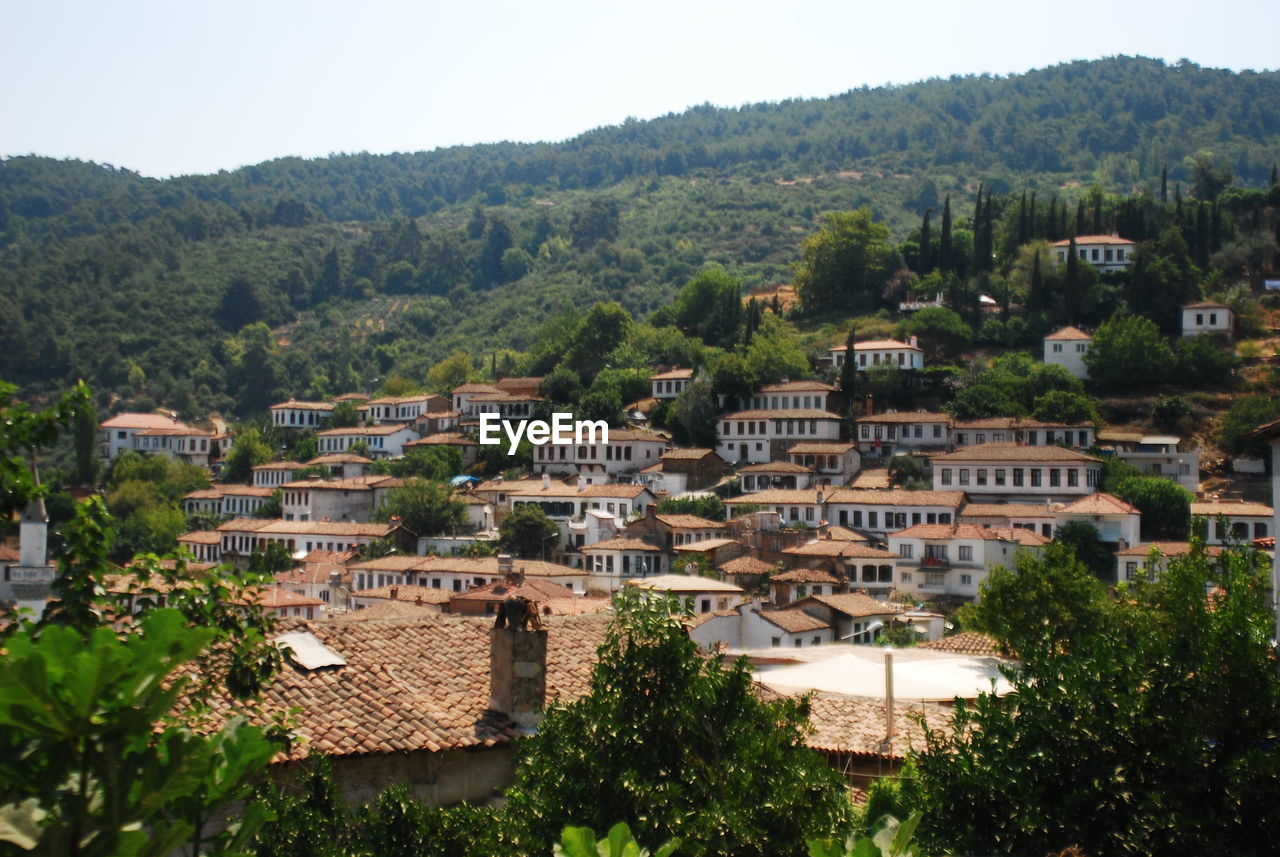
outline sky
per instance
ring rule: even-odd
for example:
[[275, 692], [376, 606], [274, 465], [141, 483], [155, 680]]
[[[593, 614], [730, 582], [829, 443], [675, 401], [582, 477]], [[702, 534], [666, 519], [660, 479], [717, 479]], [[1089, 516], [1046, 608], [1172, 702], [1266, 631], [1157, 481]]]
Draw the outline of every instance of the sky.
[[643, 3], [583, 0], [437, 2], [433, 0], [254, 0], [0, 0], [0, 156], [34, 154], [107, 163], [156, 177], [227, 170], [283, 156], [321, 157], [338, 152], [403, 152], [499, 141], [559, 141], [600, 126], [659, 116], [704, 103], [724, 106], [834, 95], [853, 88], [968, 74], [1010, 74], [1076, 59], [1138, 55], [1240, 70], [1277, 69], [1280, 4], [1272, 0], [1120, 0], [1065, 3], [829, 0], [649, 0]]

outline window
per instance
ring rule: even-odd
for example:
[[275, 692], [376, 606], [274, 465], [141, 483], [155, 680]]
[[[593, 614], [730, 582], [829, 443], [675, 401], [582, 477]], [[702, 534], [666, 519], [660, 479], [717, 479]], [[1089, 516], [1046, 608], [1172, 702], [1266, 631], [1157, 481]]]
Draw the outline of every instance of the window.
[[701, 600], [701, 613], [711, 612], [711, 601], [708, 597]]
[[958, 557], [960, 561], [972, 561], [973, 557], [973, 551], [972, 546], [966, 545], [962, 545], [958, 547]]
[[868, 511], [868, 529], [878, 529], [878, 511]]
[[976, 485], [984, 486], [988, 484], [988, 472], [986, 468], [981, 468], [976, 471]]
[[802, 647], [803, 643], [802, 644], [802, 639], [798, 638], [797, 637], [794, 641], [794, 646], [797, 647]]
[[1217, 313], [1209, 313], [1209, 321], [1210, 325], [1217, 325]]
[[870, 426], [866, 424], [860, 425], [860, 435], [861, 439], [865, 440], [869, 440], [871, 435], [870, 432]]
[[970, 484], [970, 473], [968, 468], [959, 468], [958, 471], [959, 483], [961, 486]]
[[904, 543], [899, 546], [899, 555], [903, 558], [909, 559], [913, 557], [913, 545]]
[[933, 437], [936, 439], [941, 438], [942, 434], [942, 425], [935, 424], [933, 427]]
[[1116, 261], [1120, 262], [1125, 260], [1125, 251], [1122, 247], [1115, 250], [1116, 254]]
[[1040, 468], [1030, 468], [1030, 485], [1033, 487], [1040, 487], [1042, 483], [1042, 473]]
[[967, 445], [968, 442], [967, 437], [967, 433], [962, 432], [957, 434], [957, 443], [961, 445]]
[[1072, 468], [1067, 471], [1067, 481], [1068, 487], [1078, 487], [1079, 483], [1079, 469]]
[[1049, 483], [1050, 487], [1061, 487], [1061, 470], [1058, 468], [1049, 468]]
[[922, 439], [923, 435], [923, 425], [918, 424], [914, 426], [914, 437], [917, 439]]
[[973, 576], [970, 574], [961, 574], [960, 577], [960, 582], [962, 586], [971, 586], [973, 582]]
[[1083, 343], [1078, 343], [1076, 346], [1076, 352], [1082, 354], [1087, 352], [1087, 344]]
[[1132, 579], [1137, 570], [1137, 562], [1126, 562], [1125, 572], [1126, 570], [1126, 579]]
[[821, 642], [821, 636], [814, 636], [811, 641], [811, 645], [819, 645]]
[[975, 434], [975, 444], [982, 444], [986, 443], [986, 436], [984, 432], [979, 432]]
[[862, 524], [863, 514], [861, 510], [854, 510], [852, 514], [852, 526], [856, 528], [861, 528]]
[[901, 575], [901, 581], [904, 583], [910, 583], [912, 580], [912, 572], [903, 572]]
[[998, 468], [994, 470], [994, 484], [997, 486], [1004, 486], [1006, 483], [1006, 471], [1002, 468]]
[[950, 468], [943, 468], [941, 471], [941, 477], [940, 484], [945, 485], [952, 485], [952, 473]]
[[781, 637], [771, 637], [771, 643], [773, 647], [780, 647], [781, 643]]
[[1202, 313], [1197, 313], [1195, 317], [1195, 322], [1196, 326], [1203, 326], [1204, 322], [1204, 317]]

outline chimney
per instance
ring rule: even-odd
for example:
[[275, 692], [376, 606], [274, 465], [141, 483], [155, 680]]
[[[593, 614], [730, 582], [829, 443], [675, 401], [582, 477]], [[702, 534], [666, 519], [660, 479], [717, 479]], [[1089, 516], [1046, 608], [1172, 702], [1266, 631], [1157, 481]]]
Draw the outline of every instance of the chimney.
[[328, 580], [329, 604], [331, 609], [337, 609], [339, 606], [341, 583], [341, 573], [337, 571], [330, 572]]
[[579, 473], [578, 477], [577, 486], [577, 491], [582, 492], [585, 488], [588, 483], [585, 474]]
[[497, 556], [497, 571], [499, 576], [505, 577], [511, 574], [513, 570], [513, 562], [511, 554], [499, 553]]
[[912, 348], [918, 348], [918, 339], [916, 335], [911, 335], [909, 341], [909, 343]]
[[520, 729], [531, 730], [541, 722], [546, 693], [546, 670], [547, 630], [529, 631], [508, 627], [492, 629], [490, 633], [490, 692], [489, 709], [506, 714]]
[[542, 487], [544, 491], [550, 488], [550, 477], [549, 473], [544, 472], [542, 475]]

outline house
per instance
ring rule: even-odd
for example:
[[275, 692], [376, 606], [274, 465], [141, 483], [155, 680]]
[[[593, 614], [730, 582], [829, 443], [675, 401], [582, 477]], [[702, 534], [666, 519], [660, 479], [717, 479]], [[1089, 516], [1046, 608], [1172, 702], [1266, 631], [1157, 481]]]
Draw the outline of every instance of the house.
[[1275, 515], [1274, 507], [1254, 502], [1214, 499], [1202, 501], [1192, 501], [1191, 514], [1193, 518], [1205, 518], [1207, 528], [1205, 536], [1207, 544], [1224, 545], [1235, 543], [1246, 544], [1256, 539], [1274, 537], [1275, 531], [1272, 526]]
[[161, 454], [194, 466], [207, 467], [211, 456], [217, 449], [213, 432], [178, 424], [171, 427], [145, 429], [136, 433], [133, 438], [134, 450], [146, 454]]
[[468, 382], [458, 386], [451, 391], [452, 403], [452, 410], [462, 415], [472, 413], [469, 405], [472, 398], [479, 395], [489, 395], [502, 392], [495, 386], [488, 384]]
[[215, 531], [194, 531], [179, 536], [176, 541], [180, 550], [185, 548], [193, 559], [198, 562], [216, 564], [221, 562], [221, 535]]
[[317, 441], [318, 451], [322, 456], [334, 453], [349, 453], [356, 444], [363, 444], [369, 457], [374, 459], [398, 457], [403, 454], [403, 445], [418, 438], [417, 432], [409, 426], [394, 424], [342, 428], [326, 430], [317, 433]]
[[778, 570], [777, 566], [750, 555], [745, 554], [716, 565], [721, 578], [742, 588], [747, 591], [754, 591], [758, 585]]
[[306, 462], [305, 467], [323, 467], [328, 468], [330, 478], [353, 478], [371, 474], [373, 461], [369, 458], [348, 452], [349, 453], [331, 453], [318, 456]]
[[[832, 539], [817, 539], [788, 547], [782, 551], [784, 564], [790, 569], [803, 568], [822, 570], [847, 580], [854, 584], [864, 583], [873, 585], [883, 577], [886, 590], [892, 582], [893, 555], [872, 546], [867, 542]], [[867, 571], [866, 580], [861, 580], [857, 571], [861, 568]]]
[[[1254, 429], [1246, 437], [1267, 441], [1271, 448], [1271, 493], [1274, 507], [1280, 509], [1280, 503], [1273, 498], [1280, 498], [1280, 421], [1274, 421]], [[1276, 557], [1277, 551], [1272, 558], [1272, 592], [1280, 591], [1280, 566]], [[1275, 638], [1280, 639], [1280, 598], [1273, 596], [1272, 603], [1276, 615]], [[1273, 539], [1280, 531], [1280, 514], [1272, 520], [1271, 532]]]
[[[855, 343], [855, 368], [860, 372], [881, 367], [905, 370], [918, 370], [924, 368], [923, 350], [918, 347], [917, 338], [913, 335], [907, 343], [894, 340], [874, 340]], [[844, 344], [829, 348], [829, 358], [833, 366], [838, 368], [844, 364], [848, 349]]]
[[1057, 525], [1056, 511], [1051, 503], [968, 503], [957, 517], [957, 523], [993, 528], [1020, 528], [1037, 532], [1047, 538], [1051, 538]]
[[277, 586], [307, 597], [321, 600], [326, 612], [340, 611], [352, 609], [350, 602], [352, 586], [352, 575], [345, 565], [354, 558], [354, 553], [317, 550], [302, 556], [295, 567], [275, 573], [273, 577]]
[[[650, 474], [648, 478], [658, 490], [664, 490], [673, 496], [714, 486], [725, 476], [726, 462], [711, 448], [672, 448], [663, 452], [658, 465], [654, 465], [641, 471]], [[658, 467], [659, 471], [653, 471], [651, 467]]]
[[700, 614], [689, 623], [689, 637], [704, 650], [711, 651], [724, 648], [740, 649], [762, 649], [768, 647], [793, 649], [832, 643], [833, 633], [830, 624], [800, 610], [766, 608], [757, 601], [742, 603], [731, 609]]
[[1055, 529], [1060, 529], [1073, 522], [1089, 524], [1096, 529], [1100, 540], [1115, 549], [1123, 549], [1136, 544], [1140, 541], [1141, 512], [1135, 507], [1108, 493], [1098, 492], [1075, 501], [1057, 510], [1055, 514]]
[[[446, 432], [427, 435], [418, 439], [409, 441], [403, 445], [403, 452], [407, 455], [414, 450], [426, 448], [441, 447], [453, 448], [458, 450], [463, 468], [469, 467], [477, 460], [479, 442], [458, 432]], [[536, 447], [540, 450], [546, 447]]]
[[908, 412], [889, 411], [885, 413], [856, 418], [854, 435], [860, 452], [866, 455], [883, 458], [916, 451], [942, 449], [946, 448], [950, 441], [951, 416], [945, 413], [924, 411]]
[[672, 564], [677, 568], [681, 568], [687, 573], [696, 573], [698, 567], [695, 561], [700, 560], [704, 566], [718, 567], [724, 563], [743, 555], [746, 551], [745, 546], [735, 539], [723, 537], [694, 542], [689, 542], [676, 546], [673, 550], [675, 557]]
[[675, 574], [666, 574], [628, 580], [625, 585], [646, 592], [658, 592], [671, 594], [690, 602], [694, 613], [699, 614], [730, 609], [745, 599], [745, 592], [735, 585], [704, 577]]
[[1197, 493], [1199, 489], [1199, 452], [1194, 450], [1183, 452], [1177, 450], [1182, 440], [1176, 435], [1151, 435], [1107, 429], [1098, 434], [1098, 446], [1104, 455], [1110, 454], [1134, 466], [1144, 475], [1157, 476], [1173, 480], [1192, 493]]
[[915, 490], [895, 489], [889, 490], [844, 488], [833, 490], [826, 499], [827, 518], [834, 524], [858, 531], [880, 535], [917, 524], [949, 524], [954, 522], [965, 497], [964, 491], [955, 490]]
[[790, 463], [811, 469], [814, 474], [810, 484], [838, 486], [848, 484], [860, 470], [861, 460], [856, 444], [846, 441], [827, 442], [815, 441], [806, 441], [794, 444], [788, 449], [787, 454]]
[[335, 402], [313, 402], [290, 399], [288, 401], [271, 405], [268, 410], [274, 427], [284, 429], [295, 429], [316, 430], [324, 426], [332, 417], [335, 407]]
[[[547, 474], [543, 474], [542, 481], [506, 492], [512, 508], [527, 504], [537, 505], [560, 526], [561, 537], [557, 545], [549, 545], [549, 550], [553, 548], [563, 550], [577, 547], [575, 525], [581, 523], [590, 510], [608, 512], [624, 522], [642, 513], [648, 505], [656, 503], [656, 497], [644, 486], [620, 484], [588, 484], [585, 477], [580, 476], [575, 485], [551, 480]], [[474, 489], [474, 493], [480, 494], [483, 484]]]
[[325, 604], [321, 599], [299, 594], [291, 590], [275, 585], [270, 585], [246, 592], [246, 597], [263, 609], [264, 613], [274, 616], [277, 620], [291, 617], [311, 620], [318, 617]]
[[1092, 345], [1092, 336], [1073, 326], [1067, 326], [1054, 331], [1044, 338], [1043, 362], [1048, 365], [1060, 365], [1075, 377], [1085, 381], [1089, 378], [1088, 370], [1084, 359]]
[[358, 408], [363, 421], [371, 423], [413, 423], [426, 414], [436, 412], [448, 412], [450, 400], [445, 396], [429, 394], [418, 394], [401, 397], [382, 397], [369, 400]]
[[270, 486], [230, 484], [215, 484], [205, 489], [200, 489], [190, 492], [183, 497], [183, 508], [187, 515], [204, 514], [245, 517], [253, 515], [270, 500], [278, 489]]
[[223, 559], [228, 561], [245, 560], [254, 552], [273, 542], [284, 545], [293, 556], [303, 556], [315, 550], [340, 551], [353, 551], [384, 539], [392, 539], [401, 550], [413, 551], [417, 537], [398, 523], [349, 523], [314, 521], [303, 522], [274, 519], [253, 519], [237, 518], [222, 524], [217, 530], [221, 539], [220, 551]]
[[452, 590], [394, 584], [355, 590], [350, 595], [351, 607], [363, 620], [379, 614], [370, 612], [391, 604], [409, 607], [412, 612], [398, 611], [401, 616], [420, 616], [425, 613], [438, 614], [449, 612], [449, 603], [455, 594]]
[[676, 368], [651, 375], [652, 397], [659, 400], [673, 400], [692, 382], [694, 370], [690, 368]]
[[520, 421], [531, 419], [534, 415], [534, 407], [543, 400], [540, 396], [528, 394], [513, 394], [498, 389], [492, 392], [477, 392], [468, 394], [466, 404], [459, 410], [459, 418], [462, 422], [471, 423], [479, 422], [482, 416], [488, 414], [495, 415], [503, 420]]
[[[1124, 270], [1132, 265], [1132, 258], [1135, 242], [1112, 235], [1082, 235], [1074, 238], [1078, 259], [1089, 263], [1101, 273], [1107, 273]], [[1065, 239], [1054, 242], [1053, 251], [1057, 262], [1065, 265], [1072, 239]]]
[[305, 465], [290, 461], [275, 461], [251, 467], [254, 486], [276, 488], [293, 480], [294, 473]]
[[1203, 301], [1182, 305], [1182, 337], [1194, 337], [1202, 333], [1212, 335], [1231, 337], [1233, 332], [1234, 313], [1230, 307], [1224, 304], [1210, 301]]
[[890, 626], [895, 616], [902, 612], [902, 608], [880, 601], [861, 593], [811, 596], [796, 602], [789, 608], [802, 611], [832, 627], [834, 642], [872, 643], [879, 639], [883, 630]]
[[835, 441], [839, 439], [841, 418], [836, 414], [820, 409], [767, 409], [741, 411], [721, 416], [717, 423], [718, 453], [727, 462], [762, 463], [785, 457], [787, 449], [797, 442], [820, 441]]
[[533, 472], [540, 474], [584, 474], [589, 483], [602, 483], [622, 474], [631, 474], [659, 463], [669, 444], [665, 436], [646, 431], [631, 429], [613, 429], [608, 432], [608, 441], [567, 445], [542, 444], [533, 447]]
[[775, 573], [769, 577], [769, 598], [772, 603], [779, 606], [785, 606], [811, 595], [830, 595], [844, 591], [844, 581], [835, 575], [818, 568], [799, 567]]
[[[113, 459], [123, 449], [141, 451], [142, 447], [137, 437], [142, 433], [172, 430], [198, 432], [170, 417], [156, 414], [122, 413], [107, 419], [100, 424], [99, 457], [106, 461]], [[206, 438], [203, 450], [198, 442], [194, 451], [197, 455], [203, 451], [206, 459], [210, 451], [208, 443], [210, 433], [201, 432], [183, 437]]]
[[536, 560], [514, 559], [505, 555], [485, 557], [443, 557], [390, 555], [347, 564], [357, 591], [388, 586], [398, 586], [459, 592], [497, 582], [514, 573], [522, 574], [526, 579], [535, 578], [542, 579], [568, 587], [577, 593], [587, 592], [588, 575], [583, 571], [555, 563]]
[[412, 422], [412, 426], [418, 434], [424, 437], [441, 434], [456, 433], [460, 425], [460, 414], [454, 411], [444, 410], [440, 411], [428, 411], [421, 414]]
[[1049, 540], [1029, 530], [996, 529], [967, 524], [913, 526], [888, 535], [889, 552], [896, 557], [896, 588], [899, 593], [922, 599], [945, 597], [968, 602], [977, 601], [980, 586], [992, 567], [1012, 568], [1015, 553], [1022, 547], [1040, 548]]
[[933, 483], [936, 491], [958, 488], [977, 500], [1068, 500], [1096, 492], [1101, 479], [1101, 459], [1059, 446], [1027, 446], [1010, 443], [986, 443], [935, 455], [932, 459]]
[[836, 388], [830, 385], [816, 381], [784, 381], [763, 386], [751, 397], [749, 410], [830, 410], [829, 398]]
[[584, 558], [584, 569], [592, 574], [592, 589], [614, 591], [620, 587], [622, 581], [638, 577], [665, 574], [672, 570], [670, 555], [667, 550], [642, 538], [621, 535], [583, 546], [581, 552]]
[[287, 483], [282, 486], [281, 511], [285, 521], [331, 521], [368, 522], [393, 489], [403, 484], [403, 480], [389, 475], [371, 475], [337, 480], [323, 480], [316, 477]]
[[773, 489], [788, 490], [809, 488], [813, 480], [813, 472], [812, 468], [786, 461], [773, 461], [745, 466], [737, 468], [740, 489], [745, 493], [751, 493]]
[[[534, 607], [540, 615], [576, 615], [582, 611], [571, 607], [563, 613], [560, 608], [561, 602], [579, 602], [585, 600], [570, 588], [541, 578], [525, 578], [517, 573], [502, 580], [459, 593], [450, 593], [449, 613], [472, 616], [492, 616], [498, 613], [504, 602], [510, 597], [525, 598], [534, 603]], [[598, 607], [604, 599], [591, 599], [593, 607]]]
[[1013, 443], [1031, 446], [1057, 445], [1084, 451], [1093, 446], [1097, 428], [1090, 422], [1074, 423], [1048, 422], [1016, 417], [993, 417], [981, 419], [952, 422], [950, 443], [955, 448], [992, 443]]
[[811, 488], [787, 490], [772, 489], [725, 500], [726, 506], [736, 514], [736, 509], [741, 506], [760, 507], [768, 511], [776, 512], [780, 524], [794, 525], [801, 524], [809, 528], [816, 528], [825, 518], [825, 497], [824, 490]]
[[[1167, 569], [1170, 559], [1190, 555], [1193, 546], [1188, 542], [1180, 541], [1157, 541], [1137, 544], [1116, 553], [1117, 567], [1117, 582], [1130, 582], [1142, 574], [1151, 579], [1157, 579]], [[1209, 545], [1205, 547], [1206, 554], [1211, 558], [1221, 556], [1223, 548], [1217, 545]]]

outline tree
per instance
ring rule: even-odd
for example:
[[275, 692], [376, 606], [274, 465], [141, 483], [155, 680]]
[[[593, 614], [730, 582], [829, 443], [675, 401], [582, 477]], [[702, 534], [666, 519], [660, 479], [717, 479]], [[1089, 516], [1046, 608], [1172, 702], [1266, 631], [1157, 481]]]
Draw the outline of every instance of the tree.
[[332, 416], [327, 424], [329, 428], [336, 428], [353, 427], [359, 424], [359, 411], [354, 401], [347, 399], [335, 404]]
[[1096, 527], [1085, 521], [1072, 521], [1065, 524], [1054, 533], [1054, 541], [1066, 545], [1073, 553], [1076, 559], [1092, 572], [1100, 581], [1113, 581], [1116, 576], [1116, 561], [1114, 553], [1102, 542]]
[[272, 461], [273, 452], [257, 428], [247, 428], [237, 436], [231, 450], [225, 455], [222, 474], [224, 482], [249, 484], [253, 480], [252, 467]]
[[762, 319], [761, 325], [747, 350], [746, 358], [753, 377], [759, 384], [779, 381], [784, 378], [795, 380], [809, 375], [809, 361], [792, 325], [775, 314], [770, 314]]
[[81, 382], [62, 395], [58, 401], [43, 410], [33, 411], [27, 404], [13, 400], [17, 387], [0, 380], [0, 510], [6, 517], [26, 506], [31, 497], [43, 494], [42, 486], [37, 485], [30, 463], [39, 450], [52, 446], [57, 440], [60, 430], [68, 427], [81, 411], [91, 407], [92, 398], [87, 387]]
[[1229, 161], [1224, 157], [1215, 156], [1212, 151], [1201, 150], [1185, 159], [1184, 166], [1191, 175], [1192, 191], [1197, 199], [1210, 202], [1216, 200], [1221, 191], [1229, 186], [1234, 175], [1234, 171]]
[[426, 447], [416, 447], [409, 450], [400, 458], [390, 462], [390, 474], [399, 477], [415, 477], [443, 483], [462, 472], [463, 455], [458, 447], [442, 444]]
[[618, 303], [610, 301], [595, 303], [581, 321], [565, 358], [565, 364], [576, 371], [583, 380], [594, 379], [597, 372], [602, 368], [605, 356], [627, 340], [632, 328], [632, 320], [629, 312]]
[[1100, 420], [1095, 401], [1086, 394], [1072, 391], [1052, 390], [1035, 399], [1031, 413], [1032, 418], [1045, 422], [1064, 423], [1070, 424], [1089, 423], [1098, 424]]
[[803, 704], [790, 698], [765, 703], [756, 691], [745, 658], [726, 665], [720, 658], [702, 659], [681, 623], [687, 612], [678, 599], [627, 590], [615, 600], [615, 616], [592, 673], [590, 694], [571, 704], [550, 704], [535, 736], [520, 746], [515, 782], [508, 793], [502, 838], [519, 853], [545, 853], [567, 822], [602, 830], [619, 819], [630, 820], [639, 844], [652, 848], [674, 837], [682, 841], [681, 853], [715, 855], [803, 853], [805, 839], [843, 829], [850, 815], [841, 777], [803, 744], [807, 727]]
[[393, 517], [399, 519], [402, 525], [417, 536], [432, 536], [449, 531], [464, 521], [465, 506], [462, 501], [453, 496], [452, 488], [448, 484], [415, 477], [410, 477], [389, 491], [386, 499], [375, 512], [375, 520], [388, 523]]
[[428, 385], [433, 391], [447, 394], [457, 387], [472, 380], [478, 375], [470, 354], [464, 350], [458, 349], [451, 353], [446, 359], [435, 365], [427, 373]]
[[741, 286], [739, 281], [719, 267], [711, 267], [703, 270], [683, 287], [675, 302], [675, 323], [686, 332], [699, 337], [708, 345], [730, 348], [735, 344], [742, 315]]
[[1205, 389], [1222, 389], [1230, 386], [1236, 370], [1241, 366], [1241, 359], [1231, 350], [1220, 347], [1211, 336], [1202, 333], [1192, 338], [1179, 340], [1175, 348], [1176, 376], [1180, 384], [1191, 387]]
[[704, 495], [676, 498], [669, 498], [660, 502], [657, 507], [657, 513], [662, 514], [682, 514], [693, 515], [714, 521], [724, 521], [727, 515], [725, 503], [715, 494]]
[[698, 374], [675, 399], [668, 414], [668, 422], [677, 443], [698, 447], [715, 448], [717, 440], [716, 422], [718, 409], [714, 386], [709, 376], [704, 372]]
[[1184, 540], [1188, 537], [1190, 518], [1190, 504], [1194, 496], [1177, 483], [1169, 479], [1158, 477], [1137, 476], [1122, 480], [1115, 487], [1113, 495], [1138, 508], [1141, 513], [1141, 532], [1144, 542], [1163, 539]]
[[827, 214], [823, 230], [804, 241], [801, 248], [802, 258], [797, 267], [794, 284], [803, 307], [811, 312], [833, 309], [871, 309], [880, 303], [880, 293], [892, 273], [902, 267], [896, 251], [889, 241], [889, 231], [885, 225], [875, 222], [869, 208]]
[[502, 550], [515, 556], [527, 558], [546, 558], [548, 545], [554, 546], [554, 540], [559, 538], [559, 528], [555, 522], [550, 519], [542, 508], [533, 504], [521, 504], [516, 506], [503, 519], [499, 529], [499, 545]]
[[1169, 396], [1159, 395], [1153, 404], [1150, 414], [1151, 422], [1159, 429], [1168, 432], [1185, 432], [1189, 427], [1194, 415], [1191, 405], [1182, 396], [1174, 395]]
[[921, 347], [926, 353], [926, 360], [931, 363], [949, 362], [957, 358], [963, 350], [971, 344], [973, 337], [973, 330], [957, 313], [947, 307], [927, 307], [914, 313], [899, 325], [897, 335], [901, 339], [914, 335], [919, 337]]
[[1227, 411], [1222, 417], [1216, 439], [1219, 448], [1231, 455], [1244, 455], [1267, 460], [1270, 445], [1264, 440], [1246, 436], [1255, 429], [1280, 418], [1280, 400], [1269, 396], [1251, 395], [1234, 399]]
[[895, 486], [908, 490], [918, 490], [931, 488], [931, 483], [926, 479], [923, 464], [916, 456], [908, 455], [894, 455], [889, 461], [887, 469], [890, 482]]
[[[1014, 690], [998, 699], [984, 693], [973, 705], [957, 705], [952, 736], [933, 735], [919, 761], [925, 846], [954, 853], [1047, 854], [1075, 845], [1085, 854], [1268, 853], [1280, 829], [1272, 807], [1280, 797], [1280, 762], [1272, 749], [1280, 733], [1280, 675], [1275, 668], [1274, 617], [1268, 606], [1267, 568], [1257, 551], [1228, 552], [1212, 563], [1199, 542], [1188, 556], [1173, 559], [1157, 581], [1141, 581], [1124, 588], [1118, 600], [1089, 599], [1090, 623], [1067, 634], [1041, 606], [1045, 594], [1036, 587], [1007, 586], [1009, 625], [1017, 625], [1019, 665], [1009, 671]], [[1101, 587], [1082, 566], [1058, 563], [1071, 586], [1098, 591]]]
[[248, 570], [252, 573], [268, 577], [278, 572], [285, 571], [294, 566], [294, 559], [289, 549], [285, 544], [274, 541], [270, 541], [252, 551], [248, 563]]
[[1173, 353], [1154, 322], [1144, 317], [1120, 313], [1109, 318], [1095, 332], [1093, 345], [1084, 357], [1090, 376], [1099, 386], [1113, 388], [1159, 384], [1169, 379], [1174, 364]]

